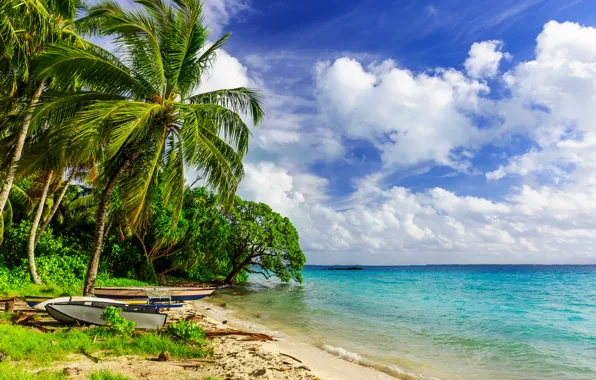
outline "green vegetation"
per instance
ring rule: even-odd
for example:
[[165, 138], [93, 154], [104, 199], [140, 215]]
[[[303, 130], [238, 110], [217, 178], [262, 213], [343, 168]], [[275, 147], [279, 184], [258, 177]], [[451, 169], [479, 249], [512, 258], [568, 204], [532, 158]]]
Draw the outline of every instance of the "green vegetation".
[[[165, 283], [170, 276], [201, 282], [244, 282], [250, 273], [278, 276], [282, 281], [301, 280], [300, 272], [305, 260], [298, 243], [298, 235], [289, 220], [272, 211], [267, 205], [240, 200], [234, 194], [244, 174], [242, 160], [248, 149], [250, 130], [244, 119], [256, 126], [264, 116], [262, 95], [257, 91], [245, 88], [198, 92], [228, 34], [211, 44], [203, 20], [200, 0], [165, 2], [157, 0], [137, 0], [137, 11], [124, 10], [117, 2], [102, 0], [84, 8], [80, 0], [5, 0], [0, 5], [0, 233], [0, 293], [37, 295], [93, 294], [96, 284], [130, 286]], [[96, 36], [109, 37], [119, 50], [118, 57], [85, 39]], [[206, 187], [189, 184], [187, 169], [196, 172]]]
[[120, 315], [123, 309], [111, 306], [107, 306], [109, 307], [105, 308], [100, 318], [106, 322], [105, 328], [112, 333], [121, 335], [127, 337], [131, 335], [135, 330], [135, 322], [129, 321], [124, 318]]
[[61, 371], [41, 370], [43, 371], [34, 372], [28, 371], [24, 368], [20, 366], [15, 366], [0, 364], [0, 379], [5, 380], [66, 380], [67, 376]]
[[200, 325], [195, 324], [192, 320], [189, 321], [181, 320], [177, 322], [167, 326], [167, 332], [171, 335], [185, 342], [186, 343], [202, 345], [205, 339], [205, 333]]
[[173, 357], [184, 359], [205, 357], [206, 351], [198, 345], [186, 345], [176, 341], [166, 334], [150, 333], [135, 334], [131, 337], [107, 334], [105, 329], [99, 328], [82, 330], [74, 328], [53, 333], [44, 333], [21, 326], [6, 324], [0, 324], [0, 351], [7, 355], [8, 359], [0, 364], [0, 368], [8, 363], [24, 361], [34, 365], [41, 365], [66, 359], [69, 354], [78, 353], [96, 354], [102, 357], [129, 355], [148, 355], [157, 357], [162, 351], [168, 351]]
[[130, 378], [122, 375], [120, 374], [113, 374], [111, 371], [107, 370], [101, 370], [103, 371], [93, 372], [89, 378], [89, 380], [130, 380]]

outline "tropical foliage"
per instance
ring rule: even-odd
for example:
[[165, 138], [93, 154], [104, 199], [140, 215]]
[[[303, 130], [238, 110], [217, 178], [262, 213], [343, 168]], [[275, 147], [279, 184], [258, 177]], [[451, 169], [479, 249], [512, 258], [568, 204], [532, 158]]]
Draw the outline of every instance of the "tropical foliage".
[[[137, 0], [135, 10], [127, 10], [114, 1], [104, 0], [85, 8], [80, 0], [5, 0], [0, 6], [0, 245], [0, 288], [14, 288], [28, 282], [51, 282], [70, 289], [84, 285], [84, 294], [93, 294], [97, 276], [103, 281], [112, 276], [135, 278], [154, 283], [165, 281], [168, 274], [204, 281], [217, 279], [231, 283], [244, 280], [248, 271], [276, 275], [283, 280], [301, 280], [299, 272], [304, 262], [296, 231], [290, 223], [265, 205], [242, 201], [234, 195], [244, 173], [242, 161], [248, 149], [251, 125], [255, 126], [264, 118], [261, 93], [244, 87], [206, 92], [200, 91], [218, 52], [229, 37], [229, 33], [214, 42], [202, 22], [202, 6], [199, 0]], [[111, 39], [116, 55], [84, 39], [98, 36]], [[187, 172], [197, 173], [205, 187], [188, 186]], [[248, 242], [242, 247], [237, 239]]]

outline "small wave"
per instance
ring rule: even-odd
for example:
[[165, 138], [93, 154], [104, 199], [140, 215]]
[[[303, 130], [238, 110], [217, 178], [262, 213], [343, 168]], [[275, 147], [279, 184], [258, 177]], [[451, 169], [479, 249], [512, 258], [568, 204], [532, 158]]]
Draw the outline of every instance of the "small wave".
[[354, 363], [359, 365], [376, 369], [384, 373], [402, 380], [440, 380], [439, 378], [433, 377], [429, 377], [408, 372], [401, 368], [395, 365], [386, 365], [363, 358], [358, 354], [344, 349], [340, 347], [335, 347], [324, 344], [321, 348], [325, 351], [346, 361]]

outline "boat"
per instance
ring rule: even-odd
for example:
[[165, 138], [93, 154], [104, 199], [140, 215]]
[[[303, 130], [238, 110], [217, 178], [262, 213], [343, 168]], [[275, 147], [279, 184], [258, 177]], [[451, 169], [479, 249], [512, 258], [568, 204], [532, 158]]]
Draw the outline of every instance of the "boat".
[[137, 329], [159, 329], [165, 325], [167, 318], [167, 314], [161, 313], [157, 307], [150, 305], [138, 305], [120, 304], [111, 302], [97, 301], [69, 301], [71, 302], [49, 304], [45, 307], [51, 317], [59, 321], [68, 324], [80, 323], [81, 324], [104, 325], [107, 323], [101, 317], [106, 307], [113, 306], [122, 309], [120, 315], [127, 320], [134, 322]]
[[98, 297], [114, 299], [144, 299], [148, 298], [150, 302], [161, 302], [165, 301], [170, 302], [174, 301], [179, 302], [199, 300], [212, 294], [218, 288], [214, 287], [203, 288], [189, 287], [103, 287], [97, 287], [94, 294]]
[[[74, 301], [97, 301], [98, 299], [94, 297], [72, 296], [60, 297], [56, 298], [44, 297], [29, 297], [25, 297], [25, 298], [28, 305], [39, 311], [46, 311], [46, 307], [48, 304], [59, 303], [64, 303]], [[110, 300], [111, 302], [119, 304], [126, 304], [126, 301], [116, 300]]]
[[50, 297], [39, 297], [25, 296], [26, 303], [31, 307], [39, 311], [46, 311], [46, 307], [48, 304], [59, 303], [63, 303], [73, 301], [99, 301], [110, 302], [119, 304], [140, 305], [150, 305], [160, 309], [163, 308], [179, 308], [183, 307], [183, 303], [179, 302], [172, 303], [170, 302], [155, 302], [149, 303], [147, 298], [116, 300], [106, 298], [77, 296], [70, 296], [54, 298]]
[[[60, 303], [72, 301], [96, 301], [99, 299], [96, 297], [72, 296], [58, 297], [59, 298], [53, 297], [31, 296], [24, 296], [27, 305], [39, 311], [46, 311], [45, 306], [49, 303]], [[127, 304], [148, 304], [148, 298], [143, 299], [139, 299], [125, 300], [127, 299], [115, 300], [110, 300], [118, 303]], [[106, 300], [104, 297], [100, 300]]]

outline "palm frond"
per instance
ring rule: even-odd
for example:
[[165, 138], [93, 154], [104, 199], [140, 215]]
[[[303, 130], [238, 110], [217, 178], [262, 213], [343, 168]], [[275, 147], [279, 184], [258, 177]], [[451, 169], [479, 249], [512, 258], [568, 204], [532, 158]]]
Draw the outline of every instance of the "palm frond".
[[164, 205], [171, 204], [174, 211], [173, 217], [173, 224], [170, 228], [175, 228], [182, 211], [184, 199], [185, 178], [184, 171], [184, 156], [181, 143], [172, 136], [167, 152], [167, 157], [163, 174], [163, 187], [164, 191], [163, 200]]
[[214, 104], [185, 104], [179, 105], [185, 118], [189, 118], [191, 122], [182, 132], [185, 138], [189, 138], [193, 141], [196, 141], [197, 134], [191, 128], [208, 129], [212, 133], [222, 137], [233, 146], [241, 157], [248, 151], [248, 142], [251, 135], [250, 129], [236, 112], [221, 106]]
[[151, 93], [151, 89], [147, 87], [132, 75], [130, 71], [120, 62], [109, 59], [104, 55], [97, 54], [95, 51], [61, 45], [53, 45], [37, 60], [36, 65], [35, 77], [40, 79], [53, 77], [57, 80], [74, 80], [89, 87], [93, 90], [107, 94], [142, 97]]
[[122, 208], [130, 225], [134, 227], [140, 222], [139, 218], [144, 209], [147, 200], [152, 194], [152, 189], [156, 188], [159, 168], [167, 136], [167, 129], [162, 126], [161, 130], [156, 127], [152, 129], [151, 133], [147, 137], [145, 143], [140, 146], [141, 152], [140, 156], [136, 159], [133, 166], [119, 183], [122, 193], [127, 195], [122, 200]]
[[231, 110], [237, 113], [245, 114], [251, 117], [252, 121], [255, 126], [260, 122], [264, 116], [264, 112], [263, 108], [264, 98], [261, 92], [242, 87], [239, 88], [218, 90], [199, 94], [190, 97], [186, 100], [193, 104], [215, 104]]
[[203, 76], [212, 66], [217, 54], [217, 50], [221, 48], [230, 36], [231, 34], [228, 33], [215, 42], [201, 54], [197, 56], [189, 56], [183, 63], [178, 80], [178, 85], [182, 98], [186, 98], [198, 88], [201, 83]]

